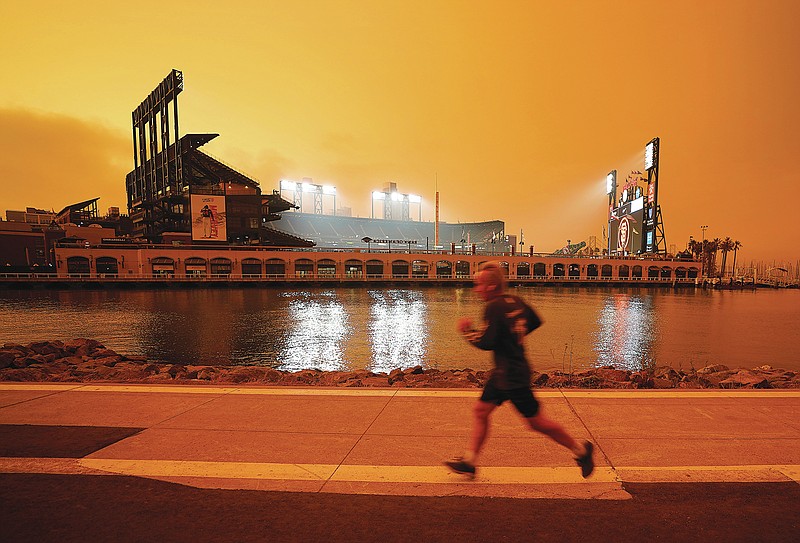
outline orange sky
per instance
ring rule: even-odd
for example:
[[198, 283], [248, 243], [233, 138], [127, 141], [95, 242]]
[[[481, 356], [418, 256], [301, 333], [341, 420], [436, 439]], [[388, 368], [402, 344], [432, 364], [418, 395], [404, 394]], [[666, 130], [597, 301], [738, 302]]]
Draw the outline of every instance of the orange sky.
[[661, 137], [660, 190], [667, 244], [683, 248], [691, 235], [701, 238], [700, 224], [709, 224], [706, 237], [731, 237], [743, 243], [740, 260], [800, 260], [797, 217], [800, 128], [800, 2], [792, 1], [589, 1], [321, 1], [137, 2], [80, 1], [73, 3], [34, 1], [4, 4], [0, 51], [0, 213], [29, 206], [59, 209], [68, 204], [99, 196], [100, 209], [126, 206], [124, 176], [133, 167], [130, 113], [174, 67], [184, 72], [185, 90], [179, 97], [181, 132], [214, 132], [222, 135], [203, 149], [258, 180], [265, 192], [277, 187], [279, 178], [308, 178], [338, 187], [337, 204], [352, 207], [354, 215], [370, 216], [370, 192], [393, 180], [401, 191], [423, 196], [423, 220], [432, 220], [435, 178], [441, 195], [441, 219], [450, 222], [502, 219], [508, 233], [525, 232], [525, 241], [546, 252], [595, 235], [601, 247], [606, 214], [605, 174], [615, 168], [623, 179], [632, 169], [642, 170], [644, 144], [654, 137]]

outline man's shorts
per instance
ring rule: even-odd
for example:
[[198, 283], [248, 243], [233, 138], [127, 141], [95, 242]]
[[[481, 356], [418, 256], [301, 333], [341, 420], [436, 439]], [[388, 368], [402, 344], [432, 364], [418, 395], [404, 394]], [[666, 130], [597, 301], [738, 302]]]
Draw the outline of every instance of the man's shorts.
[[510, 400], [517, 410], [526, 418], [532, 417], [538, 414], [539, 410], [539, 403], [534, 396], [530, 388], [522, 388], [507, 390], [498, 389], [491, 380], [486, 383], [479, 401], [495, 404], [499, 406], [507, 400]]

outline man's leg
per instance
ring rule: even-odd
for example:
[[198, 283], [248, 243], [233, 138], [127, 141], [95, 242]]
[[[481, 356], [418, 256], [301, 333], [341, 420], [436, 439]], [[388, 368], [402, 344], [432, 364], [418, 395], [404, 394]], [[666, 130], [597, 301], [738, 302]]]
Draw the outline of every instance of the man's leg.
[[489, 418], [492, 412], [496, 409], [497, 405], [478, 400], [473, 409], [473, 423], [469, 449], [465, 455], [465, 460], [474, 464], [488, 434], [489, 424]]
[[473, 424], [468, 449], [461, 458], [457, 458], [451, 461], [444, 462], [449, 468], [458, 473], [474, 477], [476, 471], [475, 464], [479, 453], [488, 434], [489, 420], [489, 416], [497, 406], [495, 404], [479, 400], [475, 405], [473, 409]]
[[584, 478], [588, 477], [594, 471], [593, 450], [593, 446], [591, 442], [587, 441], [581, 444], [574, 439], [566, 430], [562, 425], [539, 413], [526, 419], [532, 429], [546, 435], [563, 446], [570, 449], [576, 457], [576, 460], [581, 469], [582, 474]]
[[536, 416], [526, 418], [529, 425], [532, 429], [545, 435], [565, 447], [570, 449], [577, 457], [584, 453], [584, 448], [568, 433], [564, 427], [555, 421], [546, 417], [539, 412]]

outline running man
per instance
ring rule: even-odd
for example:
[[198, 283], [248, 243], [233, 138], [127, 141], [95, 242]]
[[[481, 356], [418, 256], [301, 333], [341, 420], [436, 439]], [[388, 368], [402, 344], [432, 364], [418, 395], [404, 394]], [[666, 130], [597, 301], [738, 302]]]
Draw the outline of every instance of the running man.
[[490, 262], [483, 265], [475, 277], [474, 290], [486, 303], [484, 314], [485, 327], [479, 330], [474, 328], [469, 318], [463, 317], [458, 321], [458, 331], [473, 345], [480, 349], [493, 351], [494, 368], [479, 400], [473, 408], [473, 427], [468, 449], [462, 457], [444, 463], [453, 471], [474, 477], [479, 453], [487, 437], [490, 414], [508, 399], [526, 420], [531, 429], [539, 432], [572, 451], [585, 479], [594, 471], [593, 445], [590, 441], [578, 442], [559, 423], [547, 418], [539, 412], [539, 404], [532, 392], [530, 383], [531, 371], [524, 352], [523, 338], [543, 323], [534, 310], [517, 296], [506, 293], [506, 284], [504, 272], [496, 262]]

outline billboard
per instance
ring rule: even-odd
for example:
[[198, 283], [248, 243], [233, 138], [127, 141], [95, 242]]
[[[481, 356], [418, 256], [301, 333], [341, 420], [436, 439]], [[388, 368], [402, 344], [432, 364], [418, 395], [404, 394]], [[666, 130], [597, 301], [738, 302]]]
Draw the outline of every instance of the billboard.
[[227, 242], [226, 214], [225, 203], [225, 196], [219, 195], [213, 195], [191, 194], [191, 232], [193, 241], [212, 241]]

